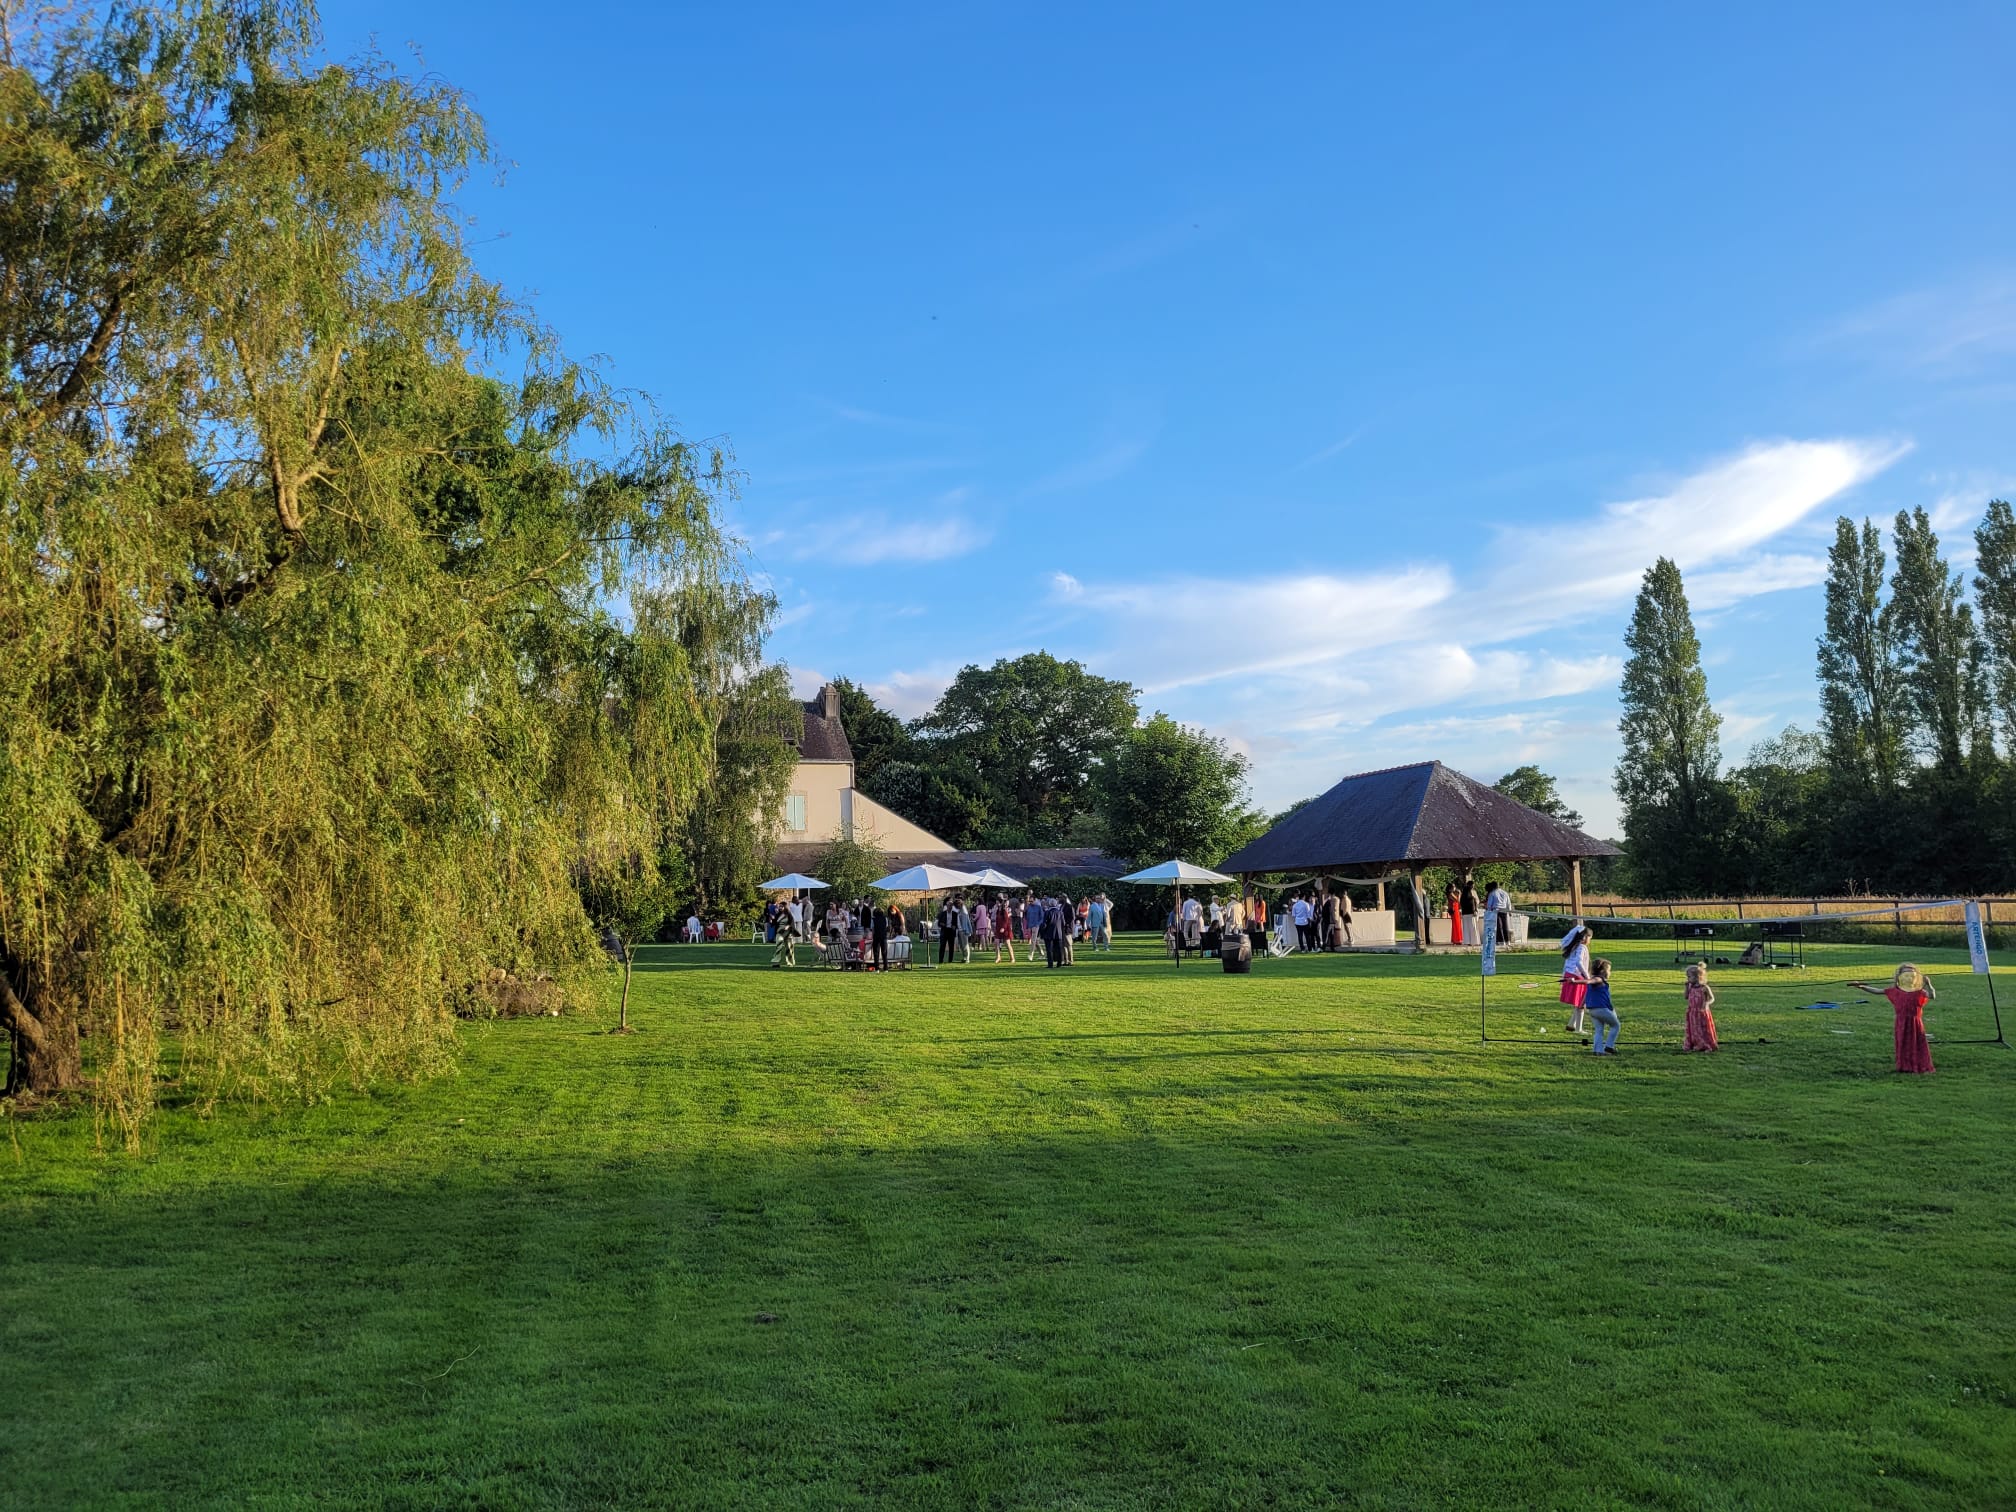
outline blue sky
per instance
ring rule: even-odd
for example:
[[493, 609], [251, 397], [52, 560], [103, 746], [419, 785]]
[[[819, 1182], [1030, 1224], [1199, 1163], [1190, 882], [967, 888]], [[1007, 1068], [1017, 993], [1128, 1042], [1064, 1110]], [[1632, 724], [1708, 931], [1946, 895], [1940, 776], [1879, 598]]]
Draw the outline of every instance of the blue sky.
[[1793, 719], [1810, 724], [1824, 554], [1835, 516], [1928, 507], [1960, 560], [1986, 499], [2016, 489], [2015, 10], [2001, 5], [1516, 7], [548, 6], [372, 0], [324, 7], [329, 51], [418, 48], [484, 112], [507, 174], [465, 192], [483, 266], [623, 384], [650, 392], [690, 437], [728, 440], [743, 476], [735, 517], [784, 606], [773, 648], [805, 685], [847, 674], [914, 715], [960, 666], [1041, 647], [1141, 685], [1144, 705], [1208, 727], [1251, 755], [1256, 799], [1277, 807], [1357, 770], [1436, 756], [1486, 780], [1526, 760], [1556, 772], [1598, 833], [1613, 833], [1619, 642], [1638, 575], [1661, 552], [1687, 571], [1729, 757]]

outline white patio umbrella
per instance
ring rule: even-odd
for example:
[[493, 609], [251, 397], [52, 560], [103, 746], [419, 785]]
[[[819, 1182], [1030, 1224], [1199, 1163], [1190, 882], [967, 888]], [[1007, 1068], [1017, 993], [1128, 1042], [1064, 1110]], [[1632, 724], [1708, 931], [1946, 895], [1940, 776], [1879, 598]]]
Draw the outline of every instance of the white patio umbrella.
[[885, 891], [926, 893], [980, 885], [978, 875], [928, 863], [910, 867], [875, 880], [868, 885], [872, 888]]
[[1183, 883], [1226, 883], [1237, 879], [1179, 860], [1172, 860], [1116, 879], [1122, 882], [1156, 884], [1174, 884], [1180, 887]]
[[812, 877], [794, 872], [759, 884], [759, 890], [773, 891], [782, 890], [797, 891], [804, 890], [827, 889], [831, 885]]
[[[1175, 885], [1176, 912], [1180, 921], [1183, 883], [1204, 884], [1231, 882], [1237, 879], [1179, 860], [1171, 860], [1117, 879], [1122, 882], [1158, 885]], [[1181, 957], [1180, 948], [1174, 955], [1180, 967]]]
[[[869, 884], [873, 888], [885, 891], [927, 893], [981, 885], [977, 875], [927, 863], [910, 867], [883, 877]], [[927, 951], [924, 961], [916, 964], [927, 967], [933, 964]]]
[[992, 867], [988, 867], [974, 874], [976, 882], [980, 885], [1001, 890], [1026, 890], [1028, 885]]

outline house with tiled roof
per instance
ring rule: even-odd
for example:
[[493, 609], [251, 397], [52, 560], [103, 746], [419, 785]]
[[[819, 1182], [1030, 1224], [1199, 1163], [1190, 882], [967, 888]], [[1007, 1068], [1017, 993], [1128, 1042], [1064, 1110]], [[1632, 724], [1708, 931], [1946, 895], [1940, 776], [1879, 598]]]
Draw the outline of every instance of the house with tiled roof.
[[828, 683], [804, 707], [803, 729], [798, 742], [798, 760], [785, 801], [782, 824], [772, 861], [777, 871], [811, 871], [827, 844], [846, 836], [872, 844], [887, 855], [893, 870], [927, 861], [965, 871], [993, 867], [1015, 876], [1114, 878], [1128, 868], [1095, 848], [1052, 848], [963, 851], [879, 803], [855, 787], [854, 757], [841, 719], [839, 689]]

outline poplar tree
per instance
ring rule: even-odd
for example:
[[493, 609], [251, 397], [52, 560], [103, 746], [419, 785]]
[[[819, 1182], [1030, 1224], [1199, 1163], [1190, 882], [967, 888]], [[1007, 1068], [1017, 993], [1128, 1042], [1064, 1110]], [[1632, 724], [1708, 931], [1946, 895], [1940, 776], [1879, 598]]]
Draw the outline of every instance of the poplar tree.
[[1892, 532], [1898, 558], [1891, 581], [1904, 682], [1910, 700], [1909, 739], [1942, 773], [1958, 772], [1970, 751], [1984, 750], [1988, 744], [1985, 671], [1981, 643], [1960, 574], [1951, 572], [1923, 507], [1897, 513]]
[[2004, 750], [2016, 756], [2016, 512], [2006, 500], [1992, 500], [1975, 534], [1977, 553], [1975, 588], [1988, 684], [2002, 735]]
[[1707, 858], [1703, 844], [1720, 766], [1719, 719], [1709, 701], [1698, 641], [1679, 568], [1663, 556], [1646, 572], [1625, 639], [1628, 653], [1621, 684], [1622, 713], [1619, 727], [1623, 750], [1614, 777], [1632, 857], [1654, 887], [1699, 882]]
[[1902, 759], [1903, 670], [1900, 662], [1896, 606], [1884, 598], [1885, 556], [1878, 527], [1866, 519], [1858, 532], [1853, 520], [1841, 516], [1830, 552], [1825, 591], [1825, 632], [1817, 644], [1823, 732], [1830, 769], [1885, 792], [1896, 786]]

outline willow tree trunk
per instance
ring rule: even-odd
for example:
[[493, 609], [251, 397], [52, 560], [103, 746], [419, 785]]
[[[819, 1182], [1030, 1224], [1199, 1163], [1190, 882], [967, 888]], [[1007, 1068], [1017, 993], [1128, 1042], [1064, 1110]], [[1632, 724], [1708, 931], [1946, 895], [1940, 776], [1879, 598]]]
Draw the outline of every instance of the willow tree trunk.
[[83, 1080], [80, 1034], [74, 1017], [45, 1007], [40, 1013], [32, 986], [19, 988], [4, 970], [0, 968], [0, 1018], [8, 1029], [10, 1054], [5, 1094], [33, 1093], [43, 1096], [81, 1087]]

